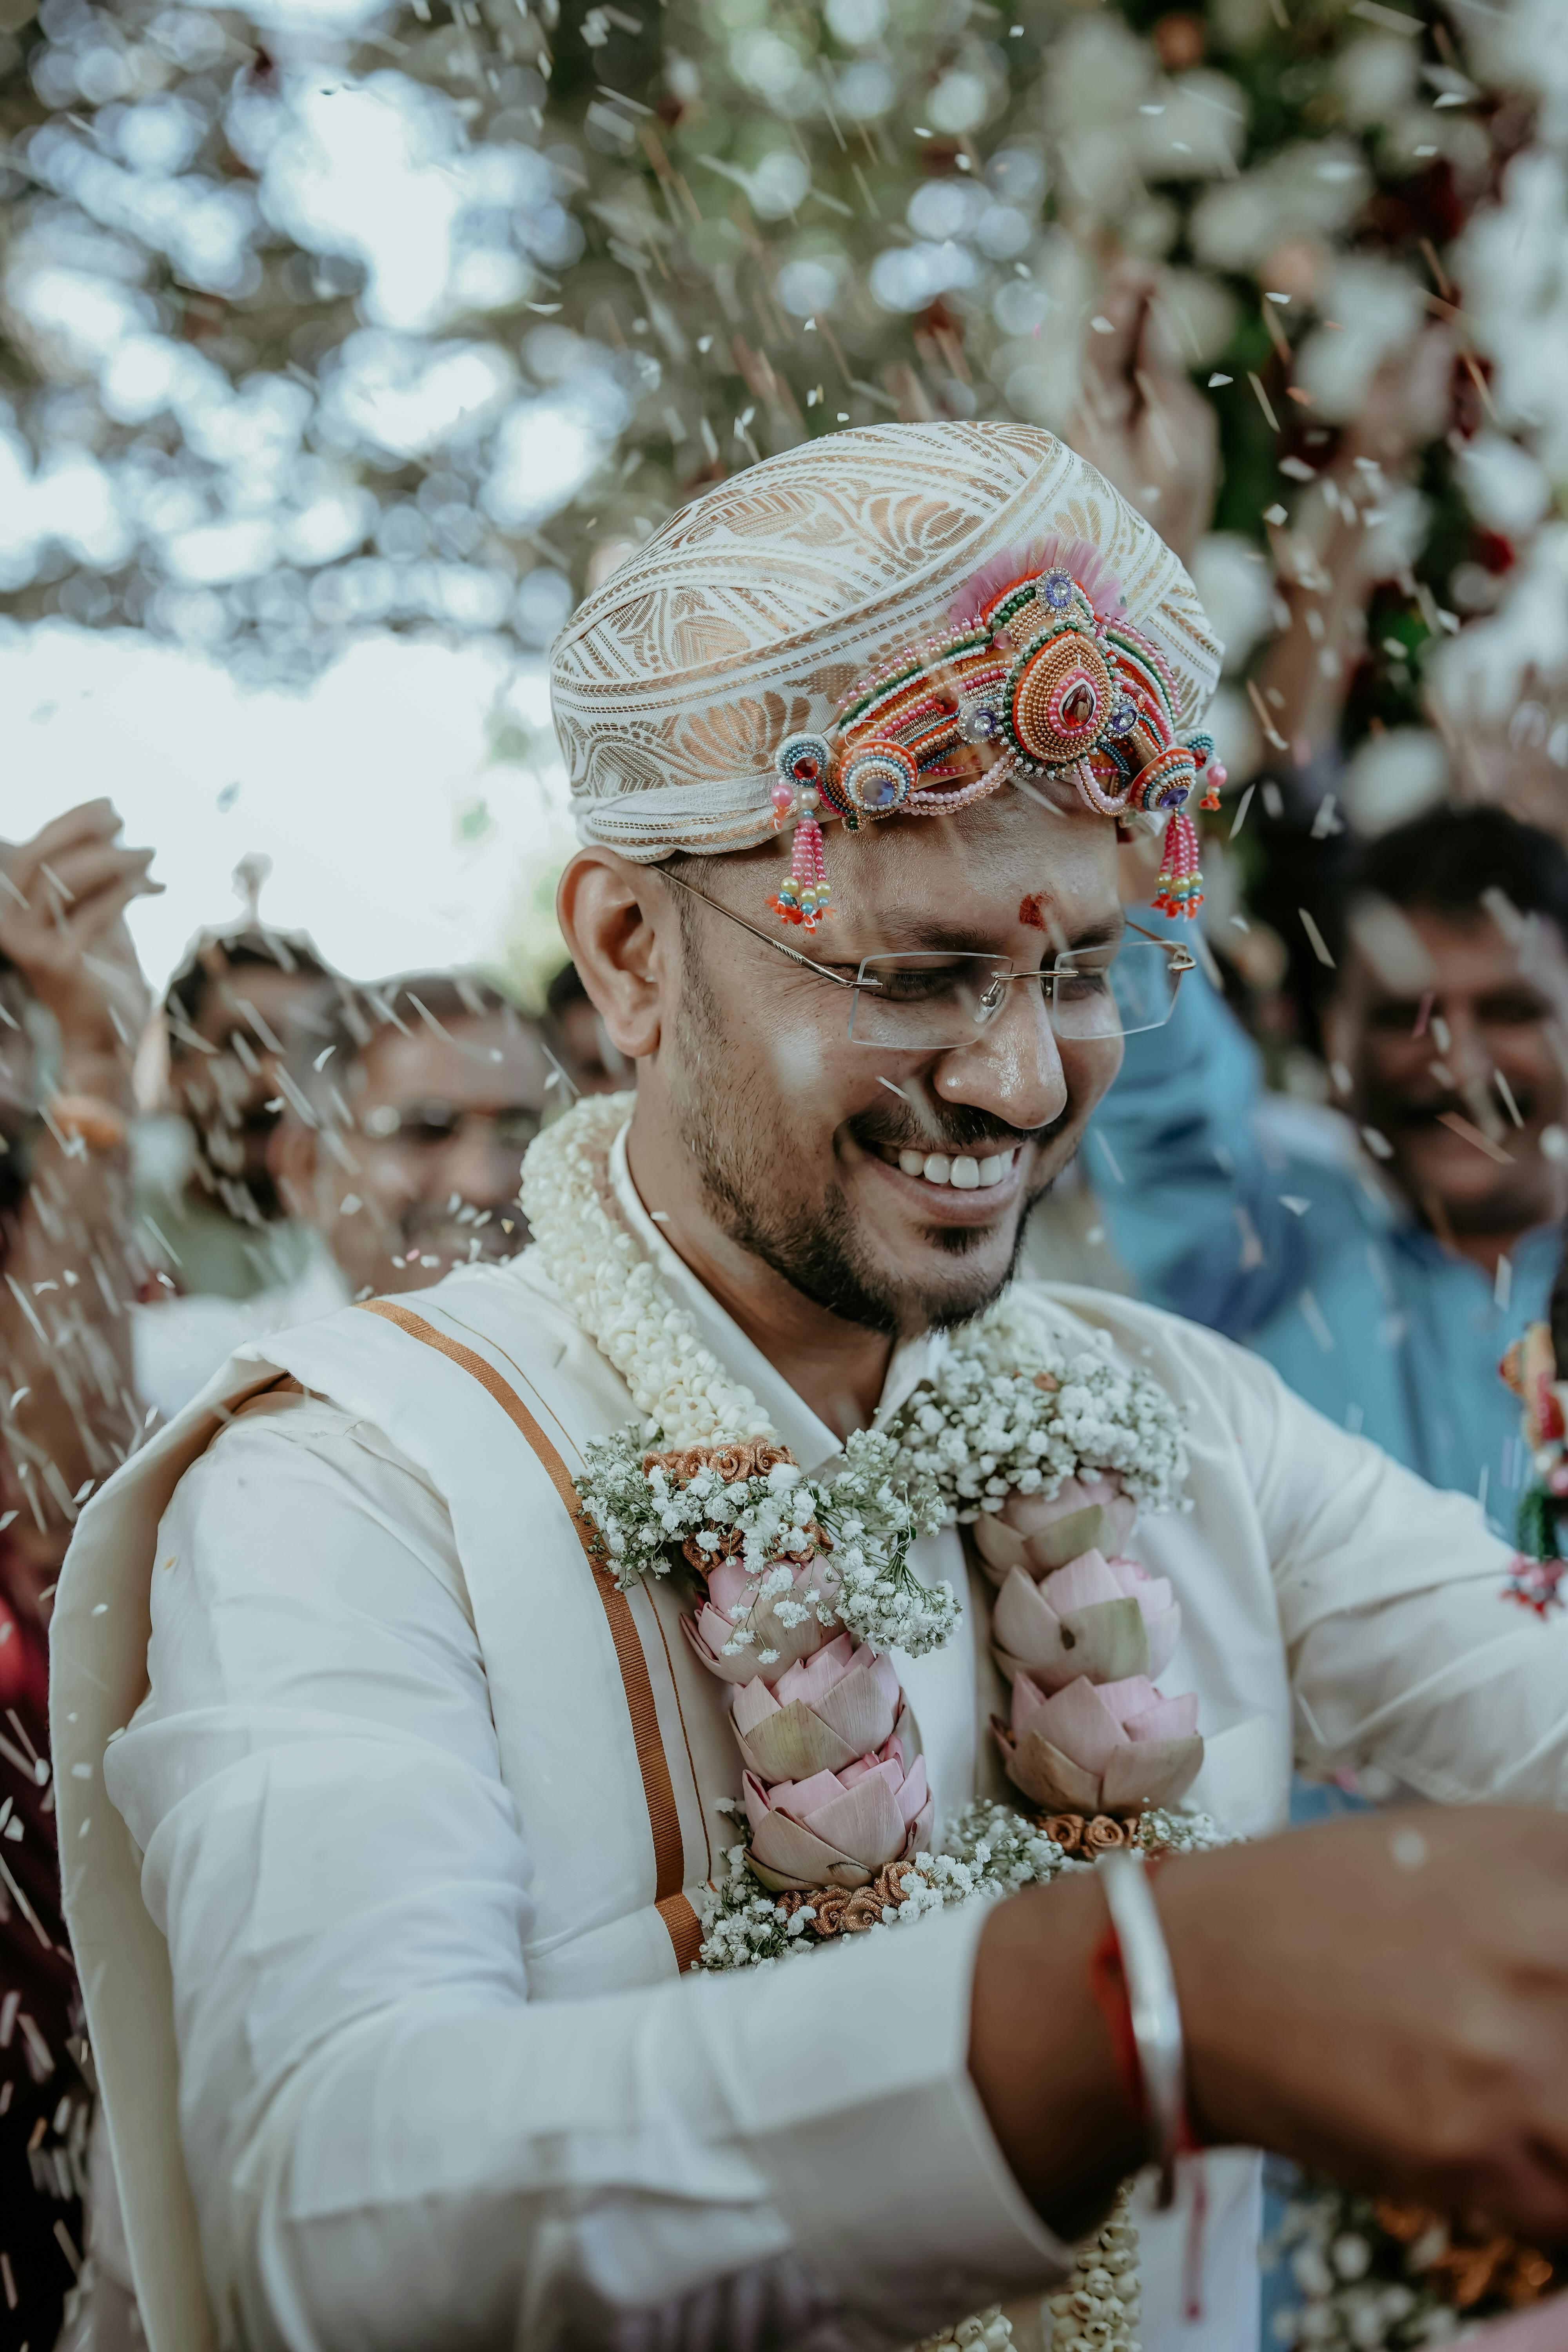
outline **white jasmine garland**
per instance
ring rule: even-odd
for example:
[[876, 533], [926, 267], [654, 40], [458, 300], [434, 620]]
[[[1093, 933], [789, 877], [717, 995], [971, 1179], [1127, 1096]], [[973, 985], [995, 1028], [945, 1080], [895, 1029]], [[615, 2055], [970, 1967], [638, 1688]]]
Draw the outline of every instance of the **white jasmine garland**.
[[609, 1167], [611, 1148], [635, 1107], [634, 1094], [585, 1097], [530, 1146], [522, 1168], [521, 1206], [552, 1278], [585, 1330], [626, 1381], [637, 1406], [672, 1448], [773, 1434], [753, 1393], [729, 1377], [626, 1225], [615, 1199]]

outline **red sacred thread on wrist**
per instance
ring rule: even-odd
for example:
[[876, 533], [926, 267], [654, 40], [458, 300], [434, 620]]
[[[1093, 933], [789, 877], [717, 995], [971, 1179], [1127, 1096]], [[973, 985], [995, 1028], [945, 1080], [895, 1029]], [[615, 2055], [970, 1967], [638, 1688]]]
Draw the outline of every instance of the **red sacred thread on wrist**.
[[1109, 1923], [1092, 1955], [1090, 1966], [1091, 1992], [1108, 2027], [1119, 2073], [1131, 2108], [1142, 2125], [1148, 2122], [1147, 2102], [1132, 2024], [1130, 2000], [1115, 1927]]

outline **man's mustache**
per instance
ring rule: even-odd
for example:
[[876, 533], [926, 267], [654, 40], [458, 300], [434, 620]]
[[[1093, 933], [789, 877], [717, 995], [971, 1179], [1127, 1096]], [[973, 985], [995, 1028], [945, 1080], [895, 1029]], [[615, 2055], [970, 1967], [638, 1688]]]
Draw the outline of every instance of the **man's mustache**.
[[[1419, 1091], [1388, 1094], [1372, 1107], [1391, 1125], [1427, 1126], [1438, 1122], [1444, 1116], [1456, 1113], [1473, 1119], [1478, 1112], [1477, 1096], [1454, 1090], [1436, 1090], [1429, 1093]], [[1511, 1089], [1521, 1119], [1528, 1127], [1537, 1109], [1535, 1090], [1525, 1083]], [[1502, 1106], [1496, 1094], [1479, 1089], [1482, 1102], [1500, 1113]]]
[[[470, 1237], [479, 1239], [482, 1257], [503, 1258], [515, 1254], [528, 1235], [514, 1202], [458, 1204], [482, 1210], [487, 1204], [492, 1212], [489, 1222], [477, 1227], [472, 1218], [459, 1224], [457, 1211], [449, 1211], [445, 1202], [416, 1199], [406, 1204], [395, 1222], [405, 1252], [417, 1247], [426, 1253], [467, 1257]], [[514, 1228], [510, 1234], [503, 1231], [500, 1220], [510, 1213]]]
[[980, 1157], [1004, 1153], [1031, 1144], [1047, 1144], [1068, 1126], [1075, 1113], [1070, 1099], [1056, 1119], [1034, 1129], [1021, 1129], [970, 1106], [922, 1107], [918, 1117], [912, 1106], [908, 1116], [893, 1110], [890, 1099], [885, 1110], [879, 1104], [848, 1119], [848, 1131], [863, 1149], [886, 1148]]

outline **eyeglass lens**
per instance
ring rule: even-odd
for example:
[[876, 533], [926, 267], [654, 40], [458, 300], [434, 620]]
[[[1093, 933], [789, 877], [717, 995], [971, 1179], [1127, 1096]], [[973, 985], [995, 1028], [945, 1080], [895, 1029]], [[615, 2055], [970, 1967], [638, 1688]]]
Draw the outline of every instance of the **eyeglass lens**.
[[1113, 952], [1104, 950], [1063, 954], [1039, 971], [1017, 972], [1002, 958], [942, 951], [923, 951], [868, 958], [860, 965], [847, 1034], [858, 1043], [892, 1050], [917, 1051], [968, 1044], [1003, 1012], [1011, 988], [1024, 984], [1040, 987], [1052, 1029], [1058, 1038], [1074, 1042], [1107, 1042], [1165, 1025], [1173, 1010], [1178, 976], [1165, 950], [1154, 942], [1129, 942]]

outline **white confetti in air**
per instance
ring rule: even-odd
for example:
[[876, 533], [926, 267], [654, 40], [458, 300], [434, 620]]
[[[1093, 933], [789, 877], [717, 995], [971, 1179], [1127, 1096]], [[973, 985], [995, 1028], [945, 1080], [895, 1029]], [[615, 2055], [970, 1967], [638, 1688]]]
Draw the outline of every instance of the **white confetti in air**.
[[1336, 969], [1335, 961], [1317, 924], [1309, 911], [1304, 908], [1298, 908], [1299, 916], [1317, 960], [1329, 970]]

